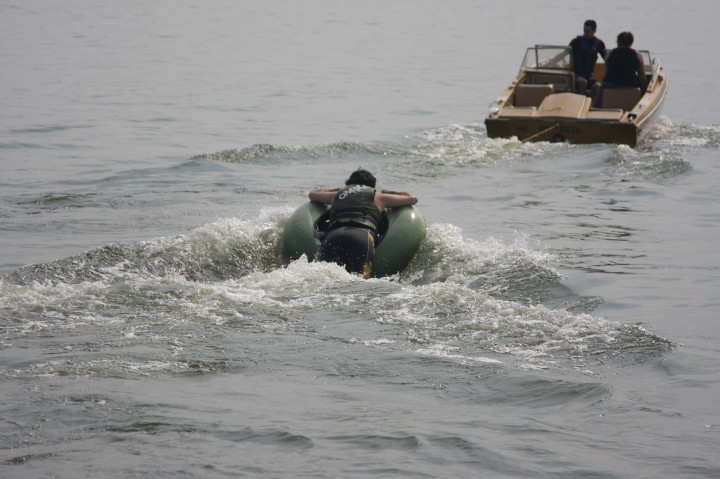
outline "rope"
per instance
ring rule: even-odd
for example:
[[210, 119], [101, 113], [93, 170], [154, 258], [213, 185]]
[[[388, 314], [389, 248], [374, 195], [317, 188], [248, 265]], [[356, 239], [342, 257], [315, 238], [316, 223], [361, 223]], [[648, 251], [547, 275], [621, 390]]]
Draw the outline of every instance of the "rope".
[[553, 130], [557, 128], [561, 125], [557, 123], [527, 138], [523, 139], [520, 143], [522, 144], [532, 140]]

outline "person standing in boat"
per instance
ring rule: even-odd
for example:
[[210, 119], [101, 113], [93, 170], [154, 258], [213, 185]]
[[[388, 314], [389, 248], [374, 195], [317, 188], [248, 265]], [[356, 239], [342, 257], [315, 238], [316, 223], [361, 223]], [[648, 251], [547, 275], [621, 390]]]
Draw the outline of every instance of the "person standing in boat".
[[583, 35], [576, 36], [570, 43], [572, 49], [574, 70], [575, 74], [575, 88], [577, 93], [584, 94], [589, 88], [594, 96], [599, 88], [599, 83], [592, 76], [597, 60], [598, 56], [604, 58], [607, 51], [605, 44], [601, 39], [595, 36], [597, 25], [594, 20], [586, 20], [583, 29]]
[[325, 232], [320, 241], [319, 260], [342, 264], [348, 272], [362, 274], [366, 280], [370, 277], [378, 239], [386, 221], [383, 213], [384, 209], [417, 204], [418, 198], [407, 192], [400, 192], [384, 189], [378, 194], [375, 189], [376, 179], [368, 170], [358, 169], [351, 174], [343, 187], [315, 189], [308, 194], [310, 201], [331, 205], [327, 213], [318, 219], [318, 224], [325, 224], [319, 228]]
[[607, 55], [605, 60], [606, 64], [606, 74], [595, 98], [595, 103], [597, 107], [602, 107], [602, 90], [607, 89], [630, 88], [635, 88], [639, 87], [644, 94], [646, 87], [646, 81], [644, 60], [641, 54], [637, 51], [631, 48], [634, 41], [634, 37], [632, 33], [628, 31], [624, 31], [619, 34], [617, 38], [617, 48], [611, 50]]

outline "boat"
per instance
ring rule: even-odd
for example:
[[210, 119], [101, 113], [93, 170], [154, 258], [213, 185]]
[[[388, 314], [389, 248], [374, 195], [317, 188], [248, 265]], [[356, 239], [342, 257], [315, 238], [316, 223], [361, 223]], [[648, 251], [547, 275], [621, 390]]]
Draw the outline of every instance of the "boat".
[[[372, 277], [382, 277], [394, 275], [406, 268], [416, 253], [426, 234], [426, 222], [419, 209], [414, 206], [404, 206], [396, 208], [389, 208], [385, 210], [387, 220], [386, 231], [377, 247], [372, 272]], [[320, 243], [316, 240], [316, 232], [315, 223], [321, 215], [327, 211], [328, 206], [314, 202], [307, 202], [296, 209], [288, 220], [281, 236], [281, 254], [284, 264], [296, 260], [305, 255], [309, 261], [315, 260]]]
[[[643, 56], [647, 78], [647, 89], [643, 94], [640, 88], [604, 89], [602, 93], [601, 108], [594, 108], [590, 91], [576, 94], [572, 49], [568, 46], [537, 45], [527, 49], [518, 75], [491, 105], [489, 113], [485, 120], [488, 136], [492, 138], [507, 138], [516, 137], [522, 141], [550, 141], [580, 144], [599, 143], [621, 144], [636, 147], [660, 113], [668, 88], [667, 77], [657, 58], [651, 57], [649, 50], [638, 50]], [[606, 63], [598, 61], [592, 76], [598, 81], [602, 81], [606, 70]]]

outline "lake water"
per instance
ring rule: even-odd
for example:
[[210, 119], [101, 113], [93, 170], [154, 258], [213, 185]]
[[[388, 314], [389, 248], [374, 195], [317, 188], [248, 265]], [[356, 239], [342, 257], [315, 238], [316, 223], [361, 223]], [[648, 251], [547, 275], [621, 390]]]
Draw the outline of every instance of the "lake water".
[[[603, 2], [585, 7], [574, 2], [284, 1], [0, 1], [0, 475], [4, 478], [380, 478], [631, 478], [720, 478], [720, 210], [720, 125], [714, 41], [720, 2]], [[670, 89], [661, 120], [639, 149], [608, 145], [522, 144], [512, 139], [487, 139], [483, 121], [487, 108], [516, 73], [525, 48], [536, 43], [568, 43], [588, 17], [598, 20], [598, 35], [611, 46], [618, 31], [632, 29], [638, 48], [651, 50], [666, 68]], [[428, 223], [428, 235], [411, 265], [397, 277], [364, 281], [333, 265], [300, 261], [285, 265], [279, 260], [278, 238], [285, 221], [312, 188], [339, 185], [359, 165], [377, 173], [380, 187], [414, 191]]]

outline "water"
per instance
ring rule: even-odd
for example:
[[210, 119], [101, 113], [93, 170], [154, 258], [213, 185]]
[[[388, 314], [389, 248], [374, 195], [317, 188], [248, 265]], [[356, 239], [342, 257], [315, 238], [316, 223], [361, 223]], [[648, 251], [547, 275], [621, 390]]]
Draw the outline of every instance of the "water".
[[[309, 477], [389, 477], [708, 478], [720, 476], [718, 301], [720, 254], [717, 244], [719, 187], [717, 97], [711, 94], [718, 70], [709, 59], [718, 2], [655, 2], [633, 6], [615, 0], [589, 10], [572, 2], [438, 3], [428, 2], [115, 2], [72, 2], [0, 2], [0, 168], [0, 382], [0, 469], [2, 477]], [[649, 48], [666, 67], [671, 85], [662, 120], [638, 149], [607, 145], [528, 144], [487, 138], [482, 121], [486, 107], [515, 73], [525, 47], [533, 43], [564, 43], [580, 32], [584, 18], [595, 18], [607, 44], [621, 29], [633, 29], [638, 48]], [[416, 192], [429, 225], [428, 236], [409, 268], [397, 277], [364, 281], [335, 266], [301, 260], [285, 266], [279, 258], [277, 241], [284, 222], [312, 188], [339, 184], [359, 165], [376, 172], [380, 186]]]

